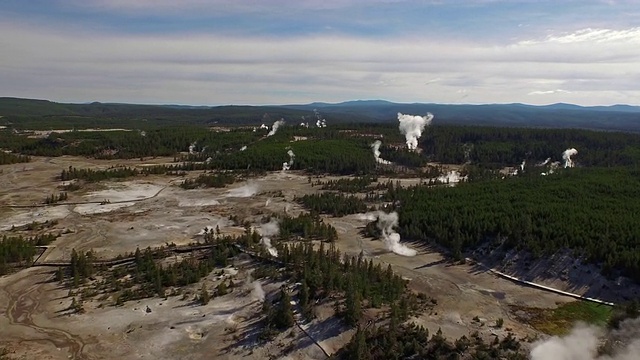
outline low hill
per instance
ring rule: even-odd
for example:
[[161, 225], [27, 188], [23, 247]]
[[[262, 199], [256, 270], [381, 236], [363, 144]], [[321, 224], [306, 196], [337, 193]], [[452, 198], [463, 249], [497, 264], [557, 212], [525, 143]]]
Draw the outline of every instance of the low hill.
[[292, 123], [315, 122], [314, 108], [330, 123], [341, 122], [396, 122], [396, 113], [423, 114], [430, 112], [436, 115], [433, 123], [448, 124], [518, 127], [577, 128], [618, 131], [640, 132], [640, 107], [624, 105], [585, 107], [568, 104], [557, 104], [542, 106], [515, 104], [460, 105], [419, 103], [403, 104], [380, 100], [362, 100], [345, 102], [336, 104], [316, 103], [297, 105], [253, 106], [212, 106], [148, 105], [104, 103], [74, 104], [58, 103], [44, 100], [21, 99], [4, 97], [0, 99], [0, 125], [22, 128], [77, 128], [117, 126], [127, 128], [181, 123], [196, 124], [226, 124], [230, 125], [270, 123], [281, 118]]

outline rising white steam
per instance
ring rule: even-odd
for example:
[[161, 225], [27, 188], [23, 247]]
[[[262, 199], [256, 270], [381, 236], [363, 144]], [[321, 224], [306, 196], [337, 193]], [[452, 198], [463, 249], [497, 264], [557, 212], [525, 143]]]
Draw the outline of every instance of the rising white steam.
[[535, 166], [544, 166], [548, 164], [550, 162], [551, 158], [550, 156], [549, 158], [548, 158], [544, 161], [540, 163], [539, 163]]
[[377, 212], [368, 212], [370, 213], [358, 214], [356, 216], [359, 220], [370, 221], [376, 221], [378, 218]]
[[192, 142], [194, 143], [190, 144], [189, 149], [188, 147], [189, 154], [195, 154], [195, 150], [196, 148], [197, 142]]
[[560, 167], [561, 163], [558, 161], [556, 161], [549, 164], [549, 169], [547, 173], [541, 173], [542, 176], [550, 175], [554, 173], [556, 169]]
[[224, 196], [227, 197], [242, 198], [246, 197], [250, 197], [254, 195], [258, 192], [258, 186], [255, 184], [251, 183], [234, 189], [229, 190]]
[[267, 137], [275, 135], [279, 127], [285, 124], [285, 122], [282, 118], [281, 120], [275, 121], [273, 125], [272, 124], [272, 128], [267, 135]]
[[577, 155], [578, 151], [574, 148], [569, 148], [563, 152], [562, 157], [564, 161], [564, 166], [565, 168], [569, 168], [574, 167], [574, 164], [571, 158], [571, 156]]
[[464, 154], [465, 162], [470, 162], [471, 157], [470, 156], [471, 152], [473, 149], [474, 145], [469, 143], [466, 143], [462, 145], [462, 146]]
[[243, 145], [240, 149], [240, 151], [245, 151], [247, 148], [246, 144], [244, 147]]
[[263, 289], [259, 280], [257, 280], [252, 283], [252, 290], [251, 295], [256, 299], [261, 302], [263, 302], [265, 298], [265, 294]]
[[268, 129], [270, 128], [266, 125], [265, 124], [261, 124], [260, 129]]
[[284, 162], [282, 166], [282, 171], [286, 171], [290, 169], [294, 162], [295, 156], [295, 155], [292, 150], [288, 150], [287, 154], [288, 154], [290, 158], [289, 162]]
[[520, 164], [520, 171], [523, 171], [525, 167], [526, 163], [526, 160], [522, 160], [524, 161]]
[[451, 171], [450, 171], [446, 174], [442, 175], [437, 178], [437, 181], [443, 184], [449, 184], [453, 185], [462, 181], [466, 180], [466, 176], [461, 176], [459, 172], [457, 171], [453, 170]]
[[[621, 323], [620, 329], [612, 331], [606, 335], [603, 329], [581, 324], [576, 326], [569, 335], [562, 337], [555, 336], [543, 341], [536, 343], [531, 351], [530, 356], [531, 360], [635, 360], [640, 359], [640, 319], [630, 319]], [[603, 342], [603, 337], [607, 338], [615, 344], [618, 344], [617, 348], [614, 348], [613, 355], [598, 355], [598, 349]]]
[[277, 249], [272, 246], [270, 237], [277, 235], [279, 232], [279, 225], [276, 219], [272, 219], [269, 223], [262, 224], [258, 230], [261, 236], [261, 242], [265, 247], [271, 256], [277, 257], [278, 255]]
[[320, 114], [317, 109], [313, 109], [314, 114], [316, 118], [316, 126], [319, 128], [326, 127], [326, 121]]
[[359, 214], [357, 218], [364, 220], [373, 221], [378, 220], [377, 226], [381, 231], [383, 240], [388, 250], [389, 250], [399, 255], [406, 256], [414, 256], [417, 254], [416, 250], [410, 248], [403, 244], [400, 244], [401, 237], [394, 229], [398, 224], [398, 216], [397, 212], [386, 213], [382, 211], [376, 211], [363, 214]]
[[400, 132], [405, 135], [407, 146], [409, 150], [416, 150], [418, 143], [418, 139], [420, 138], [425, 127], [429, 125], [434, 117], [433, 114], [429, 113], [425, 116], [406, 115], [398, 112], [397, 116], [400, 124], [399, 125]]
[[384, 164], [391, 164], [391, 162], [387, 160], [380, 158], [380, 153], [379, 149], [382, 144], [381, 140], [376, 140], [371, 146], [373, 150], [374, 157], [377, 163]]

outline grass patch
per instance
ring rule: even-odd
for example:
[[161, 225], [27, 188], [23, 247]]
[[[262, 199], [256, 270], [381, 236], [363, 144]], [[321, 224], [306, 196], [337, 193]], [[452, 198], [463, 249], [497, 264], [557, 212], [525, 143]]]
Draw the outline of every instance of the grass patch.
[[[544, 309], [536, 308], [516, 307], [516, 315], [523, 321], [529, 324], [537, 330], [550, 335], [563, 335], [568, 333], [578, 320], [579, 321], [599, 326], [605, 326], [612, 313], [612, 307], [605, 305], [584, 301], [576, 301], [563, 304], [554, 309]], [[524, 317], [523, 312], [527, 314]]]

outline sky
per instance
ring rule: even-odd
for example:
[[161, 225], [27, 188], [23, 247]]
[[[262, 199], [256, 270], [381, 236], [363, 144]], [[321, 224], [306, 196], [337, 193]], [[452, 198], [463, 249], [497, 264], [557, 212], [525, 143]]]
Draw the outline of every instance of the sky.
[[295, 104], [315, 102], [337, 102], [361, 99], [379, 99], [407, 103], [509, 103], [548, 104], [562, 102], [583, 105], [640, 104], [640, 5], [638, 1], [588, 0], [167, 0], [0, 0], [0, 96], [46, 99], [61, 102], [85, 103], [91, 101], [158, 104], [220, 105], [227, 104]]

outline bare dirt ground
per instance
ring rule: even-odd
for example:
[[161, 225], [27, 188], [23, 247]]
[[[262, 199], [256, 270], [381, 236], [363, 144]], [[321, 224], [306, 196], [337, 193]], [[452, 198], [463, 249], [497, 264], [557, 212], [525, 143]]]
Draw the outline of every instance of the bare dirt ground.
[[[189, 295], [131, 301], [120, 307], [105, 304], [100, 308], [97, 301], [85, 304], [86, 313], [70, 315], [67, 310], [71, 301], [67, 291], [54, 282], [51, 270], [46, 268], [31, 268], [0, 278], [0, 346], [13, 350], [12, 357], [30, 359], [139, 359], [194, 359], [206, 356], [221, 359], [247, 358], [252, 359], [282, 358], [301, 359], [324, 359], [323, 353], [296, 326], [268, 344], [256, 344], [260, 307], [246, 282], [250, 265], [241, 259], [224, 276], [240, 284], [232, 293], [214, 299], [206, 306], [194, 304], [193, 297], [202, 284], [195, 284], [187, 290]], [[286, 212], [295, 216], [304, 210], [293, 201], [294, 197], [318, 191], [319, 187], [311, 187], [306, 175], [276, 172], [261, 178], [231, 185], [224, 189], [183, 190], [176, 185], [183, 181], [180, 177], [159, 176], [139, 177], [128, 181], [108, 182], [70, 194], [68, 202], [111, 200], [111, 204], [87, 204], [15, 209], [0, 206], [0, 234], [17, 233], [10, 228], [33, 221], [58, 220], [57, 224], [49, 229], [69, 232], [56, 240], [38, 261], [68, 260], [72, 249], [80, 251], [92, 250], [103, 259], [142, 248], [170, 243], [183, 244], [198, 238], [205, 227], [219, 228], [222, 233], [235, 234], [243, 232], [244, 228], [233, 225], [228, 217], [236, 216], [257, 225], [264, 215]], [[449, 265], [437, 251], [415, 244], [408, 244], [419, 252], [415, 257], [403, 257], [388, 251], [382, 242], [363, 238], [358, 232], [366, 223], [353, 215], [340, 218], [324, 218], [340, 233], [336, 246], [343, 252], [356, 255], [362, 251], [365, 256], [385, 265], [391, 264], [395, 271], [410, 280], [410, 288], [438, 299], [435, 308], [410, 320], [427, 327], [433, 334], [440, 327], [446, 337], [455, 338], [477, 331], [488, 338], [493, 334], [504, 335], [510, 330], [520, 337], [536, 334], [535, 330], [518, 322], [509, 312], [509, 305], [549, 308], [573, 299], [535, 289], [520, 286], [469, 265]], [[58, 192], [59, 181], [55, 177], [70, 165], [79, 168], [105, 168], [116, 165], [137, 166], [152, 163], [168, 163], [171, 159], [120, 161], [102, 161], [69, 157], [55, 158], [35, 158], [33, 163], [0, 166], [0, 205], [18, 205], [39, 203], [49, 194]], [[318, 309], [319, 318], [304, 327], [331, 353], [349, 341], [352, 331], [345, 331], [332, 316], [329, 304]], [[206, 280], [209, 289], [222, 280], [215, 270]], [[267, 296], [274, 296], [281, 284], [264, 283]], [[504, 318], [504, 327], [499, 329], [492, 326], [498, 318]], [[402, 183], [412, 184], [418, 180], [406, 179]]]

